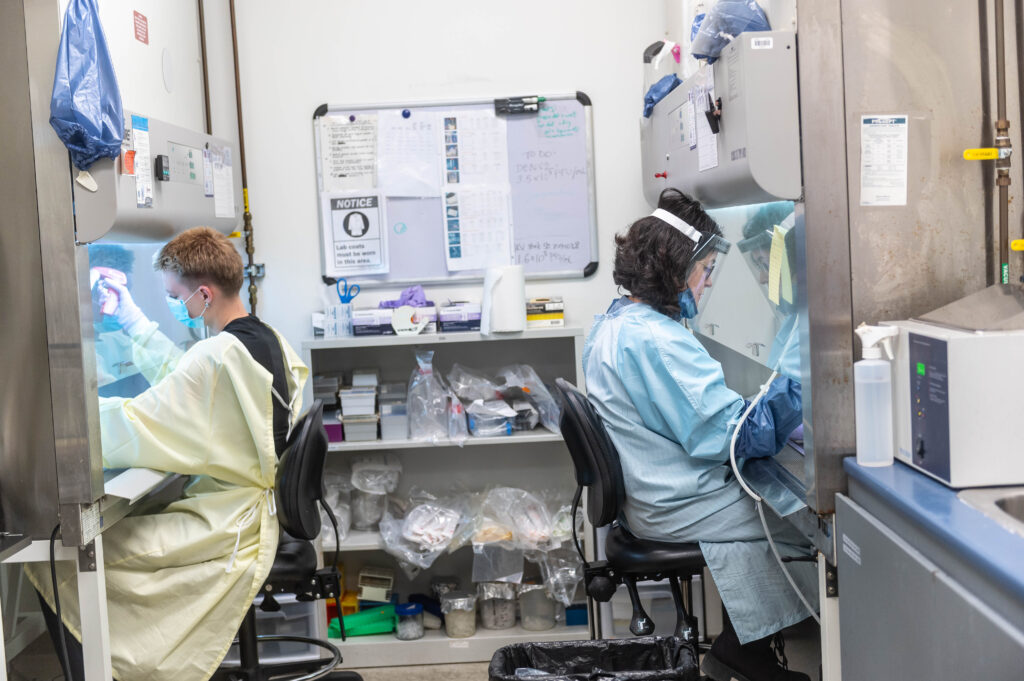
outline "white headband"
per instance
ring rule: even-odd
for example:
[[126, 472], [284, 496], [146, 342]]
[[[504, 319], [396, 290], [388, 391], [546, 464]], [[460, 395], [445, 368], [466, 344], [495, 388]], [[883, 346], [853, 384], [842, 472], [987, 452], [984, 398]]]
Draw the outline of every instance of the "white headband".
[[699, 242], [702, 236], [700, 232], [692, 226], [677, 216], [665, 210], [658, 208], [651, 213], [651, 216], [659, 219], [678, 230], [693, 241], [695, 244]]

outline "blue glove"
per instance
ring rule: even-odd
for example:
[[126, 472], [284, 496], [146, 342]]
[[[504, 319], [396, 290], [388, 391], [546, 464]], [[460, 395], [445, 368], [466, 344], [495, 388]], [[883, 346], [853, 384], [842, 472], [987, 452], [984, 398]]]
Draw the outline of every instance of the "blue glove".
[[670, 74], [663, 77], [657, 82], [651, 86], [644, 98], [644, 107], [643, 116], [649, 118], [656, 104], [683, 82], [674, 74]]
[[749, 459], [775, 456], [783, 447], [789, 436], [802, 422], [802, 390], [800, 384], [785, 377], [779, 377], [773, 382], [768, 391], [742, 424], [736, 447], [737, 457]]

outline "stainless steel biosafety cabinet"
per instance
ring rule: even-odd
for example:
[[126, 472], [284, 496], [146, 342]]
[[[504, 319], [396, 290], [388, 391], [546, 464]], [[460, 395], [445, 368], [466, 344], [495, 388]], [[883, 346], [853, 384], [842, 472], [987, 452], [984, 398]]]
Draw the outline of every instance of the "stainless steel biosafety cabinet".
[[[76, 562], [83, 626], [86, 673], [88, 679], [111, 679], [103, 572], [102, 533], [127, 514], [131, 500], [106, 494], [100, 446], [98, 398], [102, 393], [97, 367], [94, 304], [90, 281], [90, 244], [117, 244], [130, 259], [139, 256], [132, 296], [155, 320], [167, 313], [150, 304], [164, 299], [145, 255], [189, 225], [207, 224], [228, 233], [240, 223], [242, 194], [239, 174], [230, 177], [232, 218], [214, 216], [214, 198], [205, 196], [203, 185], [176, 179], [151, 182], [151, 206], [136, 206], [136, 177], [125, 173], [118, 159], [98, 160], [89, 170], [99, 186], [95, 192], [75, 183], [68, 153], [48, 123], [62, 12], [57, 0], [17, 0], [0, 4], [0, 91], [4, 92], [0, 115], [3, 149], [0, 156], [0, 299], [4, 300], [0, 323], [0, 520], [2, 561], [48, 561], [50, 536], [59, 525], [56, 559]], [[146, 117], [152, 155], [234, 147], [227, 141], [159, 121], [161, 111], [124, 112], [128, 128], [133, 114]], [[0, 662], [0, 679], [6, 678], [6, 666]], [[124, 149], [132, 144], [129, 132]]]
[[[1003, 21], [1003, 6], [1022, 8], [999, 0], [938, 5], [922, 0], [895, 3], [882, 0], [793, 0], [759, 3], [768, 12], [773, 31], [741, 35], [724, 50], [719, 60], [686, 79], [657, 105], [650, 119], [642, 120], [643, 183], [649, 202], [666, 186], [682, 187], [706, 203], [734, 245], [750, 235], [742, 230], [764, 202], [790, 201], [794, 230], [794, 282], [804, 415], [803, 452], [786, 449], [765, 471], [757, 490], [785, 488], [787, 501], [774, 509], [803, 530], [821, 551], [823, 679], [839, 679], [839, 614], [843, 601], [843, 575], [837, 572], [836, 510], [850, 490], [843, 460], [855, 453], [853, 362], [861, 357], [852, 330], [862, 322], [915, 318], [1005, 279], [1019, 286], [1022, 261], [1006, 257], [1008, 223], [1019, 238], [1020, 206], [1006, 200], [1021, 176], [1006, 163], [964, 161], [965, 148], [1020, 145], [1020, 102], [1001, 91], [1006, 80], [1021, 85], [1011, 50], [1024, 53], [1020, 16]], [[730, 386], [752, 395], [769, 374], [765, 357], [771, 334], [756, 327], [757, 309], [737, 311], [750, 297], [731, 285], [734, 274], [757, 291], [756, 278], [734, 263], [735, 251], [725, 263], [698, 334], [723, 366]], [[870, 192], [873, 168], [863, 152], [871, 142], [867, 123], [881, 119], [900, 122], [905, 136], [905, 198], [879, 202]], [[703, 97], [712, 86], [720, 114], [715, 150], [699, 144], [702, 121], [694, 118], [693, 96]], [[857, 632], [842, 631], [843, 647], [853, 650]], [[715, 319], [716, 298], [730, 302]], [[644, 58], [650, 62], [659, 49], [653, 44]]]

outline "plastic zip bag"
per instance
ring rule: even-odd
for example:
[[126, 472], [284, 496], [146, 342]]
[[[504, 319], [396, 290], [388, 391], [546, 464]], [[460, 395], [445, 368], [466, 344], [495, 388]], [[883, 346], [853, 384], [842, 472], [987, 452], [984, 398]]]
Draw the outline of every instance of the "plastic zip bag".
[[553, 433], [560, 434], [560, 407], [536, 372], [531, 366], [523, 364], [506, 366], [498, 372], [497, 376], [505, 382], [502, 388], [503, 394], [507, 394], [509, 389], [520, 388], [525, 393], [537, 409], [539, 413], [542, 425]]
[[477, 400], [492, 400], [500, 396], [501, 392], [498, 385], [482, 373], [457, 363], [455, 363], [447, 376], [448, 382], [453, 392], [464, 402], [471, 403]]
[[474, 538], [474, 545], [489, 544], [504, 544], [508, 547], [529, 550], [543, 550], [552, 546], [551, 517], [546, 505], [536, 496], [523, 490], [514, 488], [496, 488], [489, 491], [485, 497], [480, 509], [478, 530]]
[[473, 545], [473, 557], [472, 580], [477, 583], [486, 582], [496, 582], [519, 583], [522, 579], [524, 568], [524, 553], [521, 549], [513, 548], [507, 548], [501, 545]]
[[386, 504], [380, 523], [380, 532], [386, 551], [396, 557], [407, 574], [413, 574], [409, 568], [428, 569], [447, 548], [460, 526], [467, 522], [464, 502], [457, 497], [448, 501], [443, 501], [428, 493], [416, 490], [412, 492], [408, 504], [392, 499]]
[[124, 131], [124, 119], [120, 92], [95, 0], [71, 0], [66, 10], [59, 46], [50, 106], [50, 124], [69, 151], [74, 165], [85, 171], [99, 158], [116, 158], [120, 152]]
[[374, 494], [389, 494], [394, 492], [398, 485], [403, 466], [396, 455], [369, 454], [354, 458], [352, 464], [351, 484], [354, 488], [363, 492]]
[[578, 554], [571, 544], [565, 544], [555, 549], [528, 553], [527, 558], [540, 566], [545, 585], [550, 595], [557, 601], [568, 607], [573, 603], [578, 588], [583, 579], [583, 566]]
[[503, 436], [512, 434], [517, 412], [508, 405], [504, 400], [496, 399], [485, 401], [478, 399], [466, 408], [470, 433], [475, 436], [480, 437]]
[[434, 352], [429, 350], [417, 350], [416, 355], [417, 366], [410, 377], [407, 399], [407, 407], [410, 435], [413, 440], [430, 442], [440, 444], [449, 439], [451, 412], [449, 392], [434, 373], [432, 364]]
[[696, 59], [706, 59], [709, 64], [717, 60], [723, 49], [741, 33], [771, 30], [768, 19], [755, 0], [719, 0], [711, 9], [700, 23], [692, 43], [691, 52]]

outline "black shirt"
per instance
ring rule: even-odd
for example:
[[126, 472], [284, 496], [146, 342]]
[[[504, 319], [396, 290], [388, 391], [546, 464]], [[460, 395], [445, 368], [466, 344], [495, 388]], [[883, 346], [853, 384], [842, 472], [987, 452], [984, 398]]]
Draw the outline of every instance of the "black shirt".
[[[283, 355], [279, 341], [273, 331], [255, 316], [251, 315], [234, 320], [225, 326], [224, 331], [232, 334], [242, 343], [252, 357], [273, 376], [272, 386], [286, 403], [290, 400]], [[272, 394], [274, 442], [277, 455], [283, 453], [286, 443], [288, 427], [288, 410]]]

